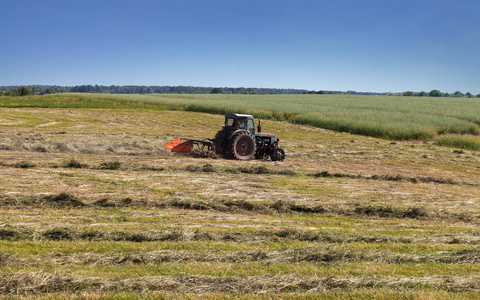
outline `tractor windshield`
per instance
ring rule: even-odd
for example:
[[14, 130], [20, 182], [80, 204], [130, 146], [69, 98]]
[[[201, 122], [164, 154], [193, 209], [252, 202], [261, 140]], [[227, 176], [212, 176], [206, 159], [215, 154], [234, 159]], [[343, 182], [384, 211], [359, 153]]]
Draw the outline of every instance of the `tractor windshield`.
[[245, 119], [239, 119], [238, 122], [238, 129], [244, 129], [246, 128]]
[[255, 132], [255, 127], [254, 120], [250, 119], [248, 119], [248, 124], [247, 122], [248, 128], [248, 129], [254, 136]]

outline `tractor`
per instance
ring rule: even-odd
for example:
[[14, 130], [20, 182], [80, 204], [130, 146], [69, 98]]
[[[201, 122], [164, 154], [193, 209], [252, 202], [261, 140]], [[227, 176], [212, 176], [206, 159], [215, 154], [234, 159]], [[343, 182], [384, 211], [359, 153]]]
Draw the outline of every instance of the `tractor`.
[[266, 159], [270, 157], [272, 161], [283, 161], [285, 157], [285, 153], [283, 149], [278, 146], [279, 139], [273, 134], [262, 133], [260, 119], [258, 123], [257, 131], [255, 131], [255, 120], [252, 115], [238, 114], [227, 114], [225, 117], [225, 123], [222, 129], [218, 131], [214, 139], [195, 140], [189, 139], [183, 139], [187, 141], [181, 142], [181, 139], [177, 139], [165, 145], [165, 148], [170, 149], [174, 152], [191, 152], [195, 149], [200, 149], [200, 153], [209, 153], [213, 152], [217, 155], [221, 155], [227, 158], [241, 160], [249, 160], [253, 158], [260, 159]]
[[272, 161], [283, 161], [285, 156], [284, 150], [278, 146], [279, 139], [276, 138], [276, 135], [263, 133], [261, 131], [260, 119], [257, 130], [255, 132], [255, 121], [253, 115], [235, 114], [227, 114], [225, 117], [225, 124], [222, 129], [216, 135], [214, 139], [215, 149], [216, 154], [223, 155], [228, 158], [234, 158], [240, 160], [249, 160], [253, 158], [262, 159], [270, 157]]

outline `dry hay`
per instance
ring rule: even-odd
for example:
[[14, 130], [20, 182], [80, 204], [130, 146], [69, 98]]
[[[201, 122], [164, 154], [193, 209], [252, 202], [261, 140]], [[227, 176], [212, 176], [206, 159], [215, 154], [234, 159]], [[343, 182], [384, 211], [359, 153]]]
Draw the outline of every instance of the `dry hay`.
[[425, 289], [442, 290], [452, 292], [480, 291], [480, 277], [444, 276], [412, 277], [397, 276], [331, 277], [306, 277], [293, 274], [285, 275], [255, 276], [208, 276], [204, 275], [186, 276], [147, 276], [122, 280], [105, 278], [43, 272], [32, 273], [0, 274], [0, 294], [28, 294], [66, 292], [94, 291], [99, 292], [118, 292], [133, 291], [137, 292], [156, 291], [166, 291], [182, 293], [196, 293], [217, 292], [234, 294], [241, 293], [259, 294], [264, 293], [294, 292], [319, 293], [332, 290], [348, 290], [370, 288], [380, 289], [385, 288], [402, 290], [407, 289]]
[[240, 213], [249, 212], [267, 214], [301, 213], [324, 214], [331, 214], [351, 216], [390, 218], [409, 219], [419, 219], [430, 220], [434, 219], [465, 222], [476, 224], [480, 222], [480, 215], [470, 212], [454, 212], [444, 209], [435, 209], [417, 205], [404, 207], [398, 207], [391, 205], [366, 205], [358, 203], [346, 204], [333, 204], [301, 202], [281, 199], [273, 201], [219, 199], [210, 200], [187, 197], [180, 197], [173, 195], [173, 199], [169, 200], [161, 199], [133, 199], [129, 197], [121, 198], [110, 198], [106, 197], [93, 201], [82, 199], [70, 193], [63, 193], [27, 197], [23, 196], [12, 196], [0, 195], [0, 207], [28, 208], [29, 207], [72, 208], [76, 209], [98, 207], [102, 208], [121, 207], [172, 208], [194, 210], [212, 210], [221, 212]]
[[14, 254], [0, 253], [0, 266], [39, 266], [52, 264], [59, 265], [88, 265], [93, 266], [135, 264], [154, 264], [169, 263], [174, 264], [195, 262], [226, 263], [242, 263], [251, 262], [274, 263], [300, 263], [304, 262], [313, 263], [351, 263], [368, 262], [392, 264], [416, 264], [435, 263], [469, 265], [480, 263], [480, 249], [471, 249], [455, 251], [439, 251], [435, 253], [421, 255], [415, 254], [398, 253], [387, 251], [355, 251], [336, 247], [328, 246], [326, 247], [309, 247], [290, 250], [267, 251], [263, 250], [255, 250], [228, 252], [222, 252], [205, 250], [201, 251], [171, 250], [160, 250], [148, 252], [138, 252], [125, 254], [115, 253], [96, 254], [92, 253], [66, 255], [61, 253], [45, 256], [39, 255], [26, 258]]

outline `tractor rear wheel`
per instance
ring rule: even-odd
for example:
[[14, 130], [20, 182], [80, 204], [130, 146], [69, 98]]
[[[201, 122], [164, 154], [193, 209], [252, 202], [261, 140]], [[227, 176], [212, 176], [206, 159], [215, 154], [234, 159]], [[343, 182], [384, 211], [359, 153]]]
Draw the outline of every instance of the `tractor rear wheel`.
[[283, 161], [285, 157], [285, 153], [283, 149], [280, 147], [275, 147], [271, 154], [271, 160], [274, 161]]
[[256, 149], [255, 141], [253, 136], [248, 132], [240, 132], [233, 135], [230, 141], [229, 146], [229, 153], [232, 158], [239, 160], [250, 160], [254, 156]]

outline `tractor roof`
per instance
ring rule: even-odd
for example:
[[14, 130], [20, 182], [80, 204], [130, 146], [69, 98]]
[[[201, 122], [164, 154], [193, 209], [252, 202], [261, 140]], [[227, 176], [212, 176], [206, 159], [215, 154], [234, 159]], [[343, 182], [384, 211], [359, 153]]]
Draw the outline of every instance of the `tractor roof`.
[[228, 114], [224, 116], [227, 118], [240, 118], [253, 119], [255, 118], [251, 115], [241, 114]]

